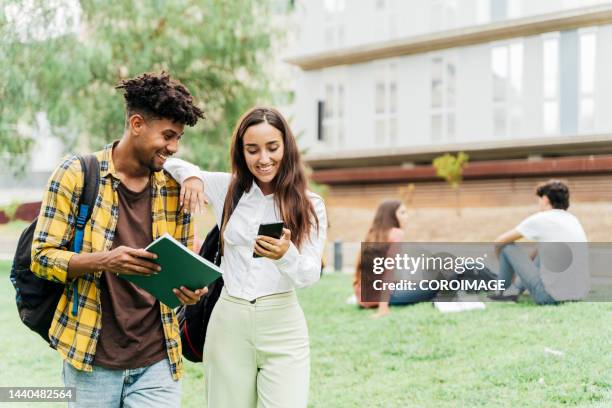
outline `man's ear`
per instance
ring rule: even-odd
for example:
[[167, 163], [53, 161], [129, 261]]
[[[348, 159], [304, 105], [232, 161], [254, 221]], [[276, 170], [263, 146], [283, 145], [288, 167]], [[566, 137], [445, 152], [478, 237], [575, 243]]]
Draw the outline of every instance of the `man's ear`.
[[128, 120], [130, 131], [131, 133], [135, 135], [139, 135], [142, 131], [146, 123], [142, 115], [136, 113], [132, 115], [131, 115]]

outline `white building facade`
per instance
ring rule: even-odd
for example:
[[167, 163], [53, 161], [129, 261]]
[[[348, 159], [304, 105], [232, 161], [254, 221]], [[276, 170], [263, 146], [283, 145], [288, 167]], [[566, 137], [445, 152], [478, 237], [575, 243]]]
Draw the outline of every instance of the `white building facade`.
[[428, 163], [438, 153], [450, 151], [468, 151], [474, 159], [553, 157], [564, 155], [610, 153], [612, 127], [612, 2], [592, 0], [553, 0], [539, 1], [517, 0], [314, 0], [297, 2], [295, 11], [299, 24], [295, 50], [289, 62], [303, 68], [296, 83], [293, 125], [314, 169], [377, 165], [401, 165], [405, 167]]

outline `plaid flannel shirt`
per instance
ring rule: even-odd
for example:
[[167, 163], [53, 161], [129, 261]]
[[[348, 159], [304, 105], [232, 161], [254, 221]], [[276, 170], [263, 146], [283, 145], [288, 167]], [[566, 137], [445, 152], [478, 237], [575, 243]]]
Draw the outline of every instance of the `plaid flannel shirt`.
[[[58, 304], [49, 332], [50, 343], [68, 363], [77, 369], [91, 372], [101, 327], [100, 279], [102, 271], [77, 277], [78, 311], [76, 316], [72, 315], [74, 285], [67, 278], [68, 264], [74, 253], [69, 250], [70, 242], [74, 235], [79, 199], [83, 189], [84, 177], [80, 162], [75, 155], [65, 159], [54, 171], [47, 186], [33, 239], [31, 269], [38, 277], [67, 284]], [[117, 188], [120, 182], [115, 171], [112, 159], [113, 144], [109, 144], [101, 151], [95, 153], [100, 164], [100, 182], [98, 194], [91, 217], [85, 227], [82, 252], [96, 252], [111, 250], [118, 219], [118, 199]], [[193, 241], [193, 227], [189, 215], [179, 210], [179, 198], [180, 186], [167, 172], [152, 172], [151, 179], [152, 209], [152, 231], [154, 240], [167, 232], [191, 249]], [[161, 317], [172, 374], [175, 381], [182, 376], [182, 355], [178, 321], [172, 309], [160, 303]]]

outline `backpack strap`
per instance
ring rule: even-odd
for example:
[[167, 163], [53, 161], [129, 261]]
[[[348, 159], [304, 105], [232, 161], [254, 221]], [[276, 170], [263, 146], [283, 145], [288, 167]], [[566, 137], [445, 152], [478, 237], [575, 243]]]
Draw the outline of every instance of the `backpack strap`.
[[91, 154], [84, 156], [77, 156], [81, 163], [81, 167], [84, 175], [84, 181], [83, 190], [79, 202], [79, 208], [76, 223], [76, 227], [72, 250], [77, 253], [81, 252], [85, 225], [90, 217], [98, 194], [99, 180], [99, 163], [95, 155]]
[[[98, 193], [100, 174], [99, 167], [99, 163], [95, 155], [91, 154], [84, 156], [77, 155], [84, 175], [84, 181], [82, 193], [79, 202], [79, 208], [76, 223], [75, 234], [73, 238], [72, 251], [77, 253], [81, 252], [83, 241], [85, 226], [91, 215]], [[72, 315], [77, 317], [78, 311], [78, 298], [77, 281], [73, 281], [73, 302]]]

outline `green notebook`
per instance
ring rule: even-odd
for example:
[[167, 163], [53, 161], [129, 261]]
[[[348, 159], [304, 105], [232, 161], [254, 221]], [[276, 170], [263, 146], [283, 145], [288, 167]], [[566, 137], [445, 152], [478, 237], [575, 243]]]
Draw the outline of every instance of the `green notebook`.
[[184, 286], [193, 291], [206, 286], [221, 276], [222, 272], [219, 267], [191, 251], [170, 235], [166, 233], [151, 243], [144, 249], [158, 255], [157, 259], [153, 261], [161, 266], [161, 270], [158, 274], [150, 276], [118, 275], [137, 285], [171, 308], [179, 306], [180, 302], [172, 290]]

